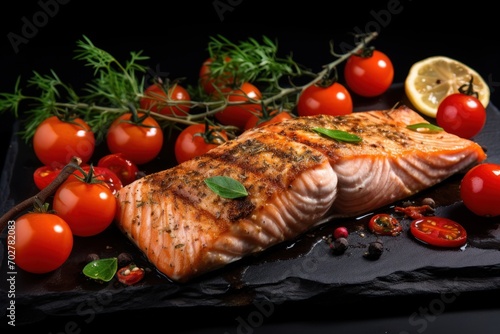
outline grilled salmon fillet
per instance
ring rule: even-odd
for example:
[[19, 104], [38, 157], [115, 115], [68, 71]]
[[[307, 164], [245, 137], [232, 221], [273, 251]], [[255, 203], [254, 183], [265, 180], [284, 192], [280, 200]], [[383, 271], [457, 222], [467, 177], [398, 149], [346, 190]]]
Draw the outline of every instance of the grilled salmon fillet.
[[[344, 116], [319, 116], [298, 118], [250, 130], [200, 156], [169, 169], [146, 176], [122, 188], [118, 193], [117, 225], [137, 246], [157, 269], [174, 281], [184, 282], [282, 242], [296, 237], [320, 223], [324, 223], [326, 215], [351, 216], [367, 212], [415, 194], [440, 182], [452, 175], [484, 160], [487, 156], [478, 144], [445, 132], [417, 131], [408, 129], [407, 125], [428, 122], [416, 112], [404, 106], [397, 109], [359, 112]], [[247, 196], [234, 199], [223, 198], [208, 188], [204, 181], [211, 176], [227, 176], [240, 182], [248, 192]], [[341, 130], [361, 137], [361, 142], [353, 143], [336, 140], [315, 132], [315, 128]]]
[[[134, 182], [118, 193], [120, 207], [117, 220], [120, 227], [137, 245], [157, 268], [173, 280], [183, 281], [237, 260], [247, 254], [260, 251], [280, 242], [294, 237], [307, 230], [329, 210], [336, 197], [337, 179], [326, 157], [316, 150], [277, 134], [256, 132], [241, 139], [230, 141], [213, 149], [207, 154], [185, 162], [171, 169], [152, 174]], [[207, 187], [203, 180], [213, 176], [228, 176], [243, 184], [249, 195], [240, 199], [226, 199], [217, 195]]]
[[[304, 144], [321, 152], [328, 158], [338, 178], [338, 195], [332, 209], [335, 214], [349, 216], [361, 214], [415, 194], [440, 182], [454, 174], [486, 159], [486, 155], [481, 147], [476, 143], [442, 131], [438, 132], [426, 131], [424, 127], [417, 131], [407, 128], [408, 125], [424, 124], [428, 123], [422, 116], [405, 105], [396, 109], [354, 113], [350, 115], [336, 117], [322, 116], [296, 119], [267, 127], [264, 131], [272, 131]], [[333, 141], [327, 137], [311, 133], [311, 127], [341, 130], [359, 136], [363, 141], [359, 144], [355, 144]]]

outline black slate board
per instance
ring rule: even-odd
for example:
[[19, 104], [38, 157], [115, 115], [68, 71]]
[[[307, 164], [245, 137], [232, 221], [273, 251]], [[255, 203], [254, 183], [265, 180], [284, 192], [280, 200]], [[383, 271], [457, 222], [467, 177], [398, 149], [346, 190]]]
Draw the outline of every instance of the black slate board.
[[[450, 217], [463, 225], [469, 233], [469, 243], [461, 249], [437, 249], [418, 242], [412, 238], [408, 231], [409, 220], [403, 220], [404, 233], [397, 237], [382, 237], [385, 251], [379, 260], [373, 261], [364, 257], [368, 244], [376, 238], [363, 229], [370, 216], [336, 220], [315, 229], [297, 239], [274, 247], [258, 255], [249, 257], [186, 284], [175, 283], [156, 271], [129, 241], [113, 226], [101, 235], [87, 238], [76, 238], [71, 258], [59, 269], [46, 275], [34, 275], [17, 270], [15, 276], [15, 299], [8, 297], [9, 288], [5, 251], [6, 231], [1, 235], [0, 312], [6, 312], [6, 306], [11, 300], [15, 300], [17, 323], [31, 323], [48, 316], [65, 316], [84, 315], [89, 309], [98, 314], [112, 314], [126, 310], [146, 311], [163, 308], [170, 309], [206, 307], [211, 308], [256, 305], [263, 303], [305, 302], [328, 303], [335, 297], [347, 297], [353, 302], [382, 297], [405, 297], [441, 293], [485, 293], [500, 289], [500, 218], [480, 218], [469, 212], [459, 200], [459, 183], [462, 175], [458, 174], [411, 199], [417, 202], [425, 197], [432, 197], [437, 203], [436, 215]], [[32, 182], [32, 173], [39, 164], [30, 147], [14, 136], [11, 141], [1, 180], [0, 210], [2, 214], [15, 204], [37, 192]], [[101, 258], [115, 256], [122, 252], [129, 252], [138, 264], [150, 270], [142, 282], [134, 286], [123, 286], [114, 280], [105, 284], [99, 284], [84, 277], [81, 272], [89, 253], [97, 253]], [[497, 130], [500, 123], [500, 111], [491, 104], [487, 109], [488, 117], [486, 128], [474, 139], [485, 148], [490, 162], [500, 163], [500, 134]], [[392, 108], [397, 102], [410, 105], [405, 96], [403, 86], [397, 83], [382, 97], [370, 99], [355, 98], [356, 111]], [[348, 227], [350, 247], [342, 256], [333, 256], [323, 238], [330, 235], [335, 227], [341, 225]], [[159, 159], [143, 167], [147, 173], [172, 166], [172, 148], [166, 147]], [[390, 212], [390, 206], [376, 211]]]

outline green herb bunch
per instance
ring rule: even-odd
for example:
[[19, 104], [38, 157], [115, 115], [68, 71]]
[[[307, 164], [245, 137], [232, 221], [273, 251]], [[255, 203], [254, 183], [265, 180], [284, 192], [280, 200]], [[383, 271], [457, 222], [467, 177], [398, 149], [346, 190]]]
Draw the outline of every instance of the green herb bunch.
[[[148, 68], [143, 62], [150, 58], [139, 52], [131, 52], [129, 61], [123, 64], [110, 54], [94, 45], [85, 35], [77, 44], [75, 60], [81, 61], [87, 66], [93, 68], [93, 77], [80, 92], [75, 91], [70, 84], [62, 82], [54, 70], [45, 75], [35, 72], [26, 84], [40, 93], [36, 96], [25, 95], [19, 77], [16, 82], [13, 93], [0, 93], [0, 112], [11, 111], [16, 117], [20, 117], [20, 110], [24, 111], [23, 127], [19, 134], [28, 142], [33, 136], [38, 125], [47, 118], [54, 115], [68, 119], [79, 117], [86, 121], [95, 133], [97, 140], [102, 140], [111, 122], [119, 116], [132, 110], [149, 113], [164, 127], [204, 123], [215, 114], [231, 104], [242, 104], [238, 102], [229, 102], [225, 99], [214, 99], [200, 92], [199, 86], [187, 86], [191, 96], [196, 98], [188, 103], [193, 112], [180, 116], [167, 116], [147, 110], [140, 109], [140, 100], [143, 96]], [[337, 59], [324, 67], [320, 73], [313, 73], [294, 61], [291, 56], [284, 58], [277, 57], [277, 44], [264, 36], [262, 43], [252, 39], [235, 44], [222, 36], [212, 37], [208, 46], [209, 55], [215, 59], [210, 68], [210, 74], [214, 77], [227, 73], [233, 77], [235, 85], [244, 81], [254, 82], [264, 88], [262, 101], [256, 101], [264, 106], [285, 106], [291, 111], [295, 105], [300, 92], [312, 84], [329, 77], [336, 66], [361, 49], [378, 34], [372, 33], [348, 53], [341, 55], [333, 54]], [[293, 85], [293, 79], [298, 77], [308, 77], [306, 85]], [[164, 103], [175, 105], [174, 101], [168, 100]]]

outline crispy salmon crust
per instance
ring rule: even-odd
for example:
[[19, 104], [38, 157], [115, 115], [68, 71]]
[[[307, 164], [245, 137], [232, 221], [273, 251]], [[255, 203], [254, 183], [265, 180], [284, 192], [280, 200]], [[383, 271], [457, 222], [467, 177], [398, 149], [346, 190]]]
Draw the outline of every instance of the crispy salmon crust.
[[[245, 255], [263, 250], [275, 244], [294, 237], [307, 230], [327, 212], [335, 199], [337, 179], [326, 158], [320, 152], [276, 134], [270, 132], [249, 134], [245, 138], [227, 142], [212, 150], [207, 154], [183, 163], [173, 168], [147, 176], [129, 185], [118, 194], [120, 207], [117, 219], [119, 226], [158, 269], [173, 280], [185, 281], [193, 277], [239, 259]], [[248, 196], [237, 199], [226, 199], [219, 196], [208, 188], [204, 180], [212, 176], [228, 176], [242, 183], [248, 191]]]
[[[144, 177], [121, 189], [118, 193], [117, 225], [138, 247], [158, 270], [174, 281], [184, 282], [282, 242], [294, 238], [324, 221], [329, 215], [352, 216], [370, 211], [417, 193], [434, 185], [454, 174], [486, 159], [486, 154], [477, 143], [443, 132], [416, 131], [408, 129], [407, 125], [428, 122], [407, 106], [395, 109], [353, 113], [345, 116], [320, 116], [297, 118], [247, 131], [238, 137], [215, 148], [206, 154], [173, 167]], [[210, 176], [228, 176], [238, 181], [248, 190], [248, 196], [235, 199], [225, 199], [210, 190], [204, 182]], [[315, 131], [315, 128], [335, 129], [355, 134], [363, 140], [358, 143], [349, 143], [329, 138]]]

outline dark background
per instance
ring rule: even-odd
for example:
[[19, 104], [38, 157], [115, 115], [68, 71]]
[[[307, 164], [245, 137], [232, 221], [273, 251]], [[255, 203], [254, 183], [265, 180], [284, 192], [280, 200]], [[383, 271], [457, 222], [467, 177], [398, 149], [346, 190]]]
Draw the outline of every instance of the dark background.
[[[34, 71], [46, 74], [52, 69], [65, 81], [77, 88], [81, 87], [89, 77], [89, 71], [78, 61], [72, 60], [77, 41], [85, 35], [96, 45], [108, 51], [120, 60], [128, 59], [130, 51], [141, 51], [151, 59], [147, 62], [155, 73], [168, 74], [171, 78], [184, 77], [192, 84], [196, 83], [199, 68], [207, 56], [206, 47], [210, 36], [220, 34], [232, 40], [243, 40], [249, 37], [259, 39], [264, 35], [276, 40], [282, 56], [292, 54], [296, 61], [319, 71], [322, 65], [332, 61], [329, 49], [329, 41], [353, 43], [351, 32], [379, 31], [379, 37], [371, 44], [391, 57], [395, 68], [395, 83], [403, 82], [412, 64], [429, 56], [444, 55], [461, 61], [478, 71], [490, 85], [492, 104], [500, 106], [500, 57], [498, 17], [497, 11], [484, 1], [474, 1], [466, 7], [458, 7], [457, 2], [441, 3], [437, 9], [438, 1], [372, 1], [362, 6], [358, 1], [344, 2], [310, 0], [301, 2], [249, 0], [232, 1], [228, 0], [213, 1], [155, 2], [147, 0], [109, 5], [103, 1], [70, 1], [42, 0], [25, 3], [9, 3], [9, 9], [0, 9], [0, 92], [12, 92], [17, 78], [21, 76], [24, 84]], [[402, 318], [392, 319], [391, 314], [397, 314], [398, 305], [390, 305], [384, 320], [377, 322], [339, 321], [332, 323], [327, 321], [315, 322], [314, 329], [332, 333], [340, 330], [363, 331], [371, 328], [373, 333], [398, 333], [398, 322], [407, 323], [413, 307]], [[463, 326], [448, 326], [453, 322], [473, 324], [482, 334], [491, 327], [492, 312], [484, 311], [477, 313], [444, 315], [424, 332], [429, 334], [434, 329], [453, 328], [454, 333], [470, 331]], [[12, 133], [13, 115], [7, 112], [0, 115], [0, 160], [2, 164]], [[31, 36], [15, 50], [9, 38], [14, 34], [21, 36], [27, 33]], [[308, 324], [285, 329], [289, 332], [311, 330]], [[26, 30], [26, 22], [39, 24], [34, 30]], [[160, 317], [156, 319], [161, 323], [168, 323]], [[469, 305], [476, 310], [479, 305]], [[487, 303], [494, 303], [485, 296]], [[329, 314], [326, 308], [322, 315]], [[271, 326], [268, 330], [279, 330]], [[287, 319], [284, 315], [277, 320]], [[367, 313], [358, 316], [363, 318]]]

